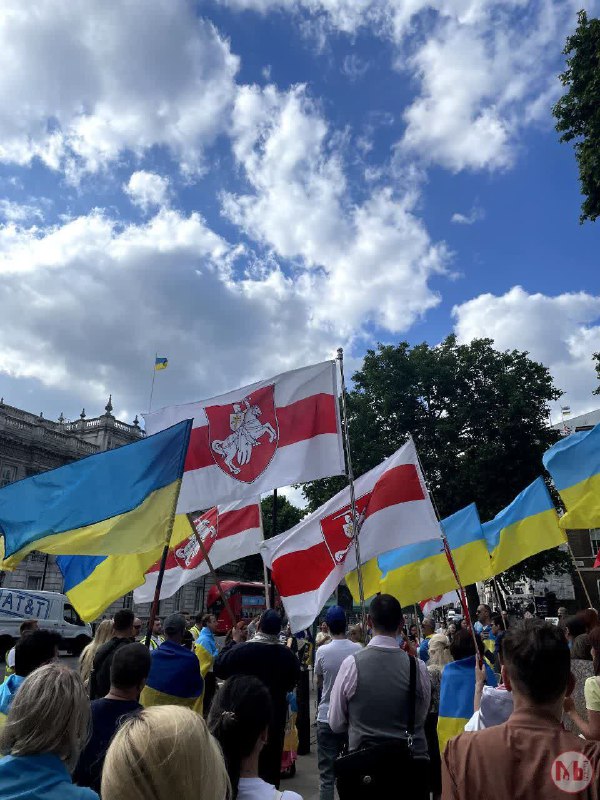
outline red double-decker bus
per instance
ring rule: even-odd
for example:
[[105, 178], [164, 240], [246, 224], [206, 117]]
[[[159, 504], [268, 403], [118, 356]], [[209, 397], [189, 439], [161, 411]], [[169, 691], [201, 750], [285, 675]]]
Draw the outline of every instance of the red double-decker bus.
[[[243, 582], [230, 580], [221, 582], [221, 587], [235, 618], [236, 622], [243, 620], [249, 622], [266, 609], [265, 588], [263, 583], [255, 582]], [[210, 588], [207, 595], [207, 612], [216, 615], [218, 623], [217, 635], [225, 635], [232, 627], [231, 617], [224, 605], [216, 585]]]

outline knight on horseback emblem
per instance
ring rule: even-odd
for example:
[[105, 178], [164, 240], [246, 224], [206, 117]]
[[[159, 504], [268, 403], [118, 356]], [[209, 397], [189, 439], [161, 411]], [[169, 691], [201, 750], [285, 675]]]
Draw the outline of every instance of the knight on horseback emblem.
[[223, 429], [224, 438], [211, 438], [211, 450], [220, 457], [215, 459], [216, 463], [228, 474], [241, 480], [251, 482], [267, 467], [276, 449], [279, 435], [275, 410], [272, 385], [261, 389], [228, 406], [205, 408], [213, 434], [213, 423], [220, 433], [227, 423], [228, 432]]

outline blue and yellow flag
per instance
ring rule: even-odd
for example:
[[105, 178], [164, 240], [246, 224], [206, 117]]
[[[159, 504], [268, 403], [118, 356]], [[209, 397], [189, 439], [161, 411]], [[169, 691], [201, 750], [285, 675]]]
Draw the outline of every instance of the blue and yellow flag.
[[180, 705], [188, 707], [201, 713], [203, 700], [204, 682], [200, 672], [200, 667], [197, 657], [183, 646], [170, 641], [166, 641], [156, 649], [151, 652], [151, 667], [146, 684], [140, 696], [140, 703], [145, 707], [157, 705]]
[[[441, 537], [405, 546], [381, 555], [362, 566], [365, 597], [381, 592], [392, 594], [405, 606], [421, 601], [425, 598], [444, 594], [457, 588], [457, 583], [446, 556]], [[486, 580], [492, 576], [490, 559], [476, 505], [472, 504], [441, 521], [449, 545], [461, 580], [465, 584]], [[355, 571], [345, 578], [353, 596], [358, 597], [357, 577]]]
[[512, 503], [496, 515], [494, 519], [484, 524], [483, 529], [492, 561], [492, 574], [496, 575], [529, 557], [545, 550], [561, 545], [567, 541], [565, 533], [559, 527], [557, 514], [548, 490], [541, 476], [518, 495]]
[[155, 371], [166, 369], [168, 366], [168, 359], [165, 357], [156, 357], [155, 360]]
[[32, 549], [58, 555], [106, 556], [145, 553], [164, 545], [171, 532], [191, 430], [191, 421], [187, 420], [138, 442], [92, 456], [12, 484], [0, 489], [0, 532], [4, 537], [4, 568], [13, 569]]
[[[474, 713], [475, 671], [476, 657], [472, 656], [447, 664], [444, 668], [441, 679], [438, 722], [437, 729], [440, 752], [442, 755], [449, 739], [463, 731], [465, 725]], [[495, 687], [497, 683], [496, 676], [486, 663], [486, 685]]]
[[543, 457], [544, 466], [550, 474], [566, 508], [566, 512], [560, 520], [560, 526], [564, 529], [579, 530], [600, 527], [600, 425], [596, 425], [593, 429], [575, 433], [562, 439], [546, 452]]

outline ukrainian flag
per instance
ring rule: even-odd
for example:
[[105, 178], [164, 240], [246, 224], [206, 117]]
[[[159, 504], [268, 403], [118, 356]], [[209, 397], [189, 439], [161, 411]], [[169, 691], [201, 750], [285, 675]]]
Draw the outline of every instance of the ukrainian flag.
[[[102, 556], [57, 556], [56, 562], [64, 578], [64, 591], [82, 619], [88, 622], [95, 620], [111, 603], [144, 583], [146, 571], [161, 558], [164, 542], [157, 547], [142, 554]], [[180, 514], [175, 517], [170, 544], [173, 548], [189, 537], [191, 528], [186, 515]]]
[[200, 672], [200, 666], [196, 655], [181, 645], [168, 640], [151, 652], [151, 667], [146, 684], [140, 696], [140, 702], [145, 708], [157, 705], [182, 705], [202, 713], [204, 682]]
[[497, 514], [495, 518], [482, 526], [492, 560], [492, 575], [496, 575], [529, 557], [545, 550], [561, 545], [567, 541], [565, 533], [560, 529], [556, 512], [551, 497], [541, 476], [517, 496], [510, 505]]
[[[370, 596], [378, 592], [385, 592], [393, 595], [405, 606], [421, 601], [426, 597], [444, 594], [457, 588], [457, 583], [446, 556], [441, 537], [405, 546], [381, 555], [362, 566], [365, 596]], [[474, 503], [445, 519], [441, 523], [453, 556], [462, 583], [467, 584], [488, 579], [492, 576], [490, 559], [478, 512]], [[352, 572], [346, 579], [353, 596], [358, 596], [356, 572]]]
[[155, 360], [155, 371], [166, 369], [168, 366], [168, 359], [165, 357], [156, 357]]
[[0, 489], [0, 531], [4, 538], [4, 568], [12, 569], [30, 552], [35, 550], [58, 555], [109, 556], [147, 553], [164, 545], [170, 537], [191, 430], [190, 419], [138, 442], [93, 456], [12, 484]]
[[566, 511], [559, 524], [564, 529], [579, 530], [600, 527], [600, 425], [596, 425], [593, 429], [575, 433], [559, 441], [543, 455], [543, 462], [562, 498]]
[[[447, 743], [452, 737], [464, 731], [464, 727], [474, 712], [475, 672], [476, 656], [473, 656], [446, 664], [441, 677], [438, 724], [437, 728], [440, 753], [443, 754]], [[497, 683], [496, 676], [486, 663], [486, 685], [495, 687]]]

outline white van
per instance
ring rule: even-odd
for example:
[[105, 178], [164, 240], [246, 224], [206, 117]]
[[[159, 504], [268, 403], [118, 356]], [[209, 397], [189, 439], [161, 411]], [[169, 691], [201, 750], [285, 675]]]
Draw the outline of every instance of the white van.
[[54, 631], [61, 636], [60, 648], [66, 650], [73, 655], [79, 655], [83, 649], [93, 638], [91, 626], [83, 622], [65, 595], [56, 592], [23, 590], [4, 588], [0, 588], [0, 660], [19, 638], [19, 627], [24, 620], [36, 619], [40, 628]]

